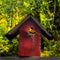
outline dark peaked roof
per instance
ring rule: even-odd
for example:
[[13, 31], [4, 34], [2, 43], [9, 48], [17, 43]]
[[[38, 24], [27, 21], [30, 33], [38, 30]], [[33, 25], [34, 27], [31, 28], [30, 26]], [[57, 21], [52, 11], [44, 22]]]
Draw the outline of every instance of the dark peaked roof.
[[53, 39], [53, 36], [49, 33], [48, 33], [44, 27], [39, 23], [37, 19], [35, 19], [32, 15], [28, 15], [24, 20], [17, 25], [5, 35], [9, 40], [13, 39], [18, 33], [19, 35], [19, 29], [22, 25], [24, 23], [29, 19], [31, 19], [31, 21], [33, 21], [39, 28], [44, 36], [48, 38], [49, 40]]

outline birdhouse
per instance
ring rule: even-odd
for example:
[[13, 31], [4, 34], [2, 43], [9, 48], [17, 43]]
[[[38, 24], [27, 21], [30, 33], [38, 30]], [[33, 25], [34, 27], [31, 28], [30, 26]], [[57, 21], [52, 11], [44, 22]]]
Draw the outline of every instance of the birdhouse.
[[40, 56], [41, 50], [41, 34], [43, 34], [46, 38], [50, 39], [49, 40], [53, 38], [51, 34], [47, 32], [45, 28], [38, 22], [36, 18], [35, 19], [32, 15], [28, 15], [24, 20], [17, 25], [10, 31], [5, 35], [9, 40], [11, 40], [16, 36], [19, 34], [19, 38], [17, 39], [19, 39], [18, 43], [19, 41], [18, 50], [18, 56]]

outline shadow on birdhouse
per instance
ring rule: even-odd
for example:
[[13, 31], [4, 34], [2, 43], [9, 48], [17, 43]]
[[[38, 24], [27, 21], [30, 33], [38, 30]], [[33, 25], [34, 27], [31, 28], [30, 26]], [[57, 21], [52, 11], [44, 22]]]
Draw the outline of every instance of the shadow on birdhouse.
[[18, 52], [18, 56], [40, 56], [41, 50], [41, 34], [43, 34], [46, 38], [50, 40], [53, 39], [52, 35], [46, 31], [46, 30], [38, 21], [38, 20], [31, 15], [28, 15], [24, 20], [17, 25], [10, 31], [5, 35], [9, 40], [11, 40], [16, 36], [19, 34], [20, 37], [18, 38], [19, 40]]

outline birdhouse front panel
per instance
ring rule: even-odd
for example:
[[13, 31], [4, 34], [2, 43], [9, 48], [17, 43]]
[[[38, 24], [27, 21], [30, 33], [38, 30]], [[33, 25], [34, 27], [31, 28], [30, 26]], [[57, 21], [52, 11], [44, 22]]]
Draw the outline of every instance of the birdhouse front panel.
[[18, 55], [21, 56], [40, 56], [41, 50], [41, 34], [40, 30], [36, 24], [35, 25], [34, 21], [30, 20], [26, 20], [28, 21], [25, 21], [19, 29], [19, 36], [20, 34], [19, 39], [19, 50]]
[[28, 15], [24, 20], [17, 25], [11, 30], [7, 33], [4, 35], [10, 40], [11, 40], [19, 34], [19, 43], [18, 47], [19, 45], [18, 50], [18, 55], [21, 56], [40, 56], [41, 50], [41, 34], [42, 34], [47, 38], [50, 40], [54, 38], [53, 37], [50, 33], [48, 33], [44, 27], [31, 15]]

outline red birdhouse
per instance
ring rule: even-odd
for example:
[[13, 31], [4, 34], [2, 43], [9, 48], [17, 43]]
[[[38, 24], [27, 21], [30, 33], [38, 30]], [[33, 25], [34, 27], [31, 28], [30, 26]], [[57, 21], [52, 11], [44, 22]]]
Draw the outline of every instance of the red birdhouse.
[[44, 28], [37, 20], [38, 19], [35, 19], [32, 15], [28, 15], [24, 20], [17, 25], [10, 31], [5, 35], [9, 40], [12, 40], [18, 33], [19, 35], [19, 39], [18, 37], [19, 40], [18, 53], [19, 56], [40, 56], [41, 50], [41, 34], [42, 34], [48, 38], [49, 40], [53, 38], [52, 35], [47, 32]]

